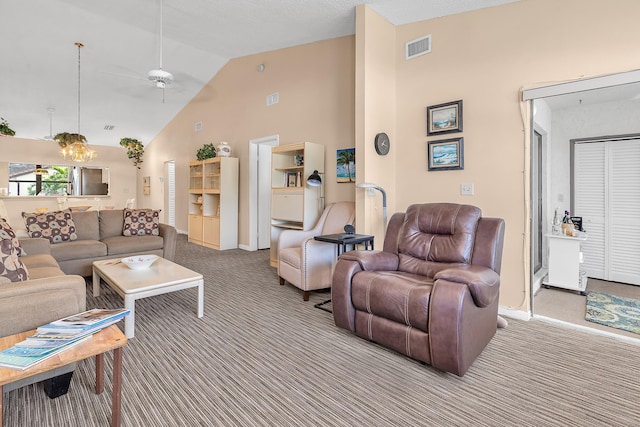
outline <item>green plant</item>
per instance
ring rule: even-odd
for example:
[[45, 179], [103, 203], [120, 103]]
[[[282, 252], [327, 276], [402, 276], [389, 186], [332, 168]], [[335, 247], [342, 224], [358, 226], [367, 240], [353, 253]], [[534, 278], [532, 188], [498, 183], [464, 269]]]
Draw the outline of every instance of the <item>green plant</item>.
[[133, 165], [140, 169], [139, 165], [143, 162], [142, 157], [144, 153], [144, 147], [141, 141], [134, 138], [123, 138], [119, 141], [121, 146], [127, 149], [127, 154], [128, 158], [133, 160]]
[[213, 143], [209, 144], [204, 144], [202, 148], [198, 149], [197, 154], [196, 156], [198, 160], [203, 160], [216, 157], [216, 149]]
[[78, 142], [82, 143], [86, 142], [86, 138], [84, 135], [73, 133], [62, 132], [55, 135], [53, 139], [58, 142], [58, 143], [61, 148], [65, 148], [68, 145]]
[[15, 131], [9, 127], [9, 124], [4, 118], [0, 117], [0, 134], [9, 135], [9, 136], [13, 136], [15, 135]]

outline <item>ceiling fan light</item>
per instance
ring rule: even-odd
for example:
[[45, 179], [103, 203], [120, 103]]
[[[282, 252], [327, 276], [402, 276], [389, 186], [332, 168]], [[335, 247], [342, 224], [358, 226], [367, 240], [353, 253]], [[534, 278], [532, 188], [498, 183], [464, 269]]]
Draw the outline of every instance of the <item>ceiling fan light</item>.
[[[148, 80], [155, 82], [157, 87], [162, 88], [169, 84], [173, 83], [173, 76], [172, 74], [161, 69], [156, 69], [148, 72]], [[162, 85], [158, 84], [161, 83]]]

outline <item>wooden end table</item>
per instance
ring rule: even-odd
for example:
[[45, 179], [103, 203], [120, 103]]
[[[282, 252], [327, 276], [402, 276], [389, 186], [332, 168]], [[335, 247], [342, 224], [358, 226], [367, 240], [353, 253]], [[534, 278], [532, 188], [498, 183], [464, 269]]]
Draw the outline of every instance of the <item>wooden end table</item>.
[[[0, 366], [0, 427], [3, 425], [2, 419], [3, 385], [76, 362], [95, 356], [96, 360], [96, 382], [95, 391], [97, 395], [104, 391], [104, 352], [114, 350], [113, 374], [112, 409], [111, 426], [121, 426], [121, 396], [122, 380], [123, 348], [127, 343], [127, 339], [116, 325], [112, 325], [94, 334], [90, 339], [73, 346], [25, 370], [11, 369]], [[0, 350], [6, 349], [34, 334], [35, 330], [6, 337], [0, 338]]]
[[[339, 256], [343, 253], [348, 251], [349, 245], [355, 249], [357, 244], [364, 244], [365, 250], [374, 250], [374, 235], [339, 233], [338, 234], [322, 235], [313, 237], [315, 240], [335, 244], [337, 245], [337, 255]], [[322, 307], [332, 301], [329, 299], [313, 305], [314, 307], [328, 312], [332, 313], [332, 310]]]

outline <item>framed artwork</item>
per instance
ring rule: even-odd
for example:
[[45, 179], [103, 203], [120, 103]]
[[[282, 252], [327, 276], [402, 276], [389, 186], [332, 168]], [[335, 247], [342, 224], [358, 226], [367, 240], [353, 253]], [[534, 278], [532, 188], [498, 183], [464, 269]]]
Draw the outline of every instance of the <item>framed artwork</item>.
[[150, 195], [150, 178], [149, 176], [145, 176], [144, 178], [143, 176], [143, 194], [146, 195]]
[[345, 149], [338, 149], [336, 152], [336, 175], [338, 183], [355, 183], [355, 175], [356, 171], [355, 164], [355, 148], [349, 148]]
[[450, 133], [459, 132], [463, 130], [462, 100], [461, 100], [451, 102], [427, 107], [427, 136]]
[[428, 156], [428, 171], [453, 170], [459, 170], [464, 169], [464, 161], [463, 138], [457, 138], [434, 141], [429, 141], [427, 146]]
[[286, 177], [287, 181], [286, 182], [286, 186], [289, 187], [296, 187], [297, 185], [297, 180], [298, 176], [297, 172], [287, 172]]

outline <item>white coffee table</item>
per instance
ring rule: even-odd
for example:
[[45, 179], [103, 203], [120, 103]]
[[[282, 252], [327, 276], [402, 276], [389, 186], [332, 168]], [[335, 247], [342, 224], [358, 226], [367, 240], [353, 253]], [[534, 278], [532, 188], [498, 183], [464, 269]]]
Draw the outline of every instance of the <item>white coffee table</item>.
[[198, 287], [198, 301], [197, 314], [200, 319], [203, 315], [203, 275], [160, 257], [148, 269], [140, 270], [133, 270], [129, 268], [118, 259], [97, 261], [93, 262], [93, 293], [94, 297], [100, 296], [100, 279], [104, 280], [111, 288], [124, 298], [124, 305], [126, 309], [130, 310], [130, 314], [125, 317], [125, 334], [127, 338], [133, 338], [135, 326], [135, 300], [194, 287]]

